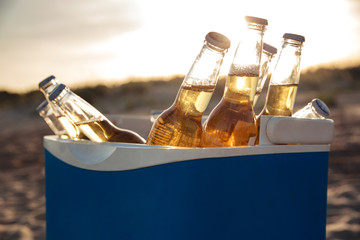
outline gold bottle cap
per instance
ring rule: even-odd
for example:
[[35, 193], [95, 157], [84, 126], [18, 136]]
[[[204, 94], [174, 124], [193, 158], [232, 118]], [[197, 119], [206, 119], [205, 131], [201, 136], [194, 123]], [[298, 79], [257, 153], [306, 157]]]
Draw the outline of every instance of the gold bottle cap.
[[250, 16], [245, 16], [245, 20], [250, 23], [254, 23], [258, 24], [265, 25], [267, 26], [268, 24], [268, 20], [266, 19], [256, 17]]

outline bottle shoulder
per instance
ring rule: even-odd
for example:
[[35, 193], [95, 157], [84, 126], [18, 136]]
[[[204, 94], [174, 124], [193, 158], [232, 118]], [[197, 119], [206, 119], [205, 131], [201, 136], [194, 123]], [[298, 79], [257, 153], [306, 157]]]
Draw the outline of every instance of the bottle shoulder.
[[109, 138], [109, 142], [119, 142], [134, 143], [145, 144], [145, 139], [135, 132], [131, 130], [125, 129], [120, 128], [116, 127], [116, 130], [114, 134]]

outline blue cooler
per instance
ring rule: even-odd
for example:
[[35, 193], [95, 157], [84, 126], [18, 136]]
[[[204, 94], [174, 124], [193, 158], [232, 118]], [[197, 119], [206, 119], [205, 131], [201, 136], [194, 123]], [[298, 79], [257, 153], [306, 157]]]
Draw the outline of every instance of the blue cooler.
[[[177, 148], [118, 143], [95, 143], [88, 141], [75, 141], [49, 136], [44, 137], [46, 181], [46, 234], [48, 240], [97, 239], [128, 239], [134, 240], [155, 239], [159, 240], [194, 239], [239, 239], [314, 240], [325, 239], [326, 221], [328, 159], [333, 130], [332, 120], [307, 121], [290, 118], [266, 117], [262, 122], [260, 145], [256, 146], [227, 148]], [[319, 127], [330, 131], [327, 138], [306, 138], [306, 130], [296, 138], [294, 123], [311, 131], [313, 124], [319, 132]], [[285, 138], [289, 138], [289, 134], [299, 142], [306, 142], [306, 144], [281, 145]], [[287, 130], [286, 121], [292, 122]], [[276, 130], [279, 123], [283, 130]]]

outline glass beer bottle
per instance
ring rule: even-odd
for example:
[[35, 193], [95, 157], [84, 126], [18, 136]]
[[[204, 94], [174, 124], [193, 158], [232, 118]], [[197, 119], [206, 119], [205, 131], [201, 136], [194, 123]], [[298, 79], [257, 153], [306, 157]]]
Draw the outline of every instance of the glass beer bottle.
[[291, 116], [293, 112], [293, 109], [300, 77], [300, 70], [301, 52], [305, 38], [300, 35], [285, 33], [283, 36], [283, 42], [281, 51], [276, 65], [270, 81], [266, 99], [264, 108], [263, 109], [259, 116], [263, 115], [284, 116]]
[[183, 81], [176, 98], [173, 104], [166, 110], [161, 113], [154, 123], [147, 139], [147, 144], [152, 145], [161, 145], [185, 147], [200, 147], [202, 132], [202, 117], [203, 113], [206, 109], [211, 98], [217, 82], [220, 70], [225, 54], [230, 46], [230, 40], [223, 35], [215, 32], [211, 32], [206, 35], [203, 47], [194, 62], [188, 73]]
[[258, 99], [262, 91], [264, 85], [270, 73], [270, 68], [272, 61], [274, 58], [277, 52], [277, 48], [274, 47], [264, 42], [263, 46], [263, 50], [261, 60], [260, 74], [256, 89], [255, 95], [253, 103], [253, 106], [255, 106]]
[[56, 80], [55, 76], [51, 75], [43, 80], [38, 84], [39, 88], [39, 90], [43, 93], [51, 108], [55, 117], [59, 120], [58, 121], [61, 125], [70, 139], [78, 140], [83, 139], [87, 139], [87, 138], [76, 126], [69, 118], [67, 118], [61, 109], [50, 101], [49, 100], [49, 96], [51, 93], [59, 84]]
[[202, 142], [202, 147], [227, 147], [248, 145], [255, 141], [257, 134], [257, 130], [255, 118], [255, 114], [253, 108], [253, 102], [260, 71], [260, 62], [263, 45], [263, 36], [268, 23], [266, 19], [247, 16], [245, 18], [247, 26], [242, 39], [238, 46], [226, 80], [224, 95], [219, 103], [212, 111], [204, 124], [204, 132]]
[[330, 113], [330, 111], [328, 107], [324, 102], [317, 98], [315, 98], [305, 106], [292, 115], [292, 117], [301, 118], [320, 119], [325, 119], [329, 117]]
[[94, 142], [118, 142], [135, 143], [144, 144], [145, 140], [138, 134], [132, 131], [116, 127], [116, 126], [95, 108], [83, 99], [71, 91], [63, 84], [59, 84], [52, 92], [49, 96], [50, 101], [61, 109], [67, 118], [69, 118], [84, 135]]

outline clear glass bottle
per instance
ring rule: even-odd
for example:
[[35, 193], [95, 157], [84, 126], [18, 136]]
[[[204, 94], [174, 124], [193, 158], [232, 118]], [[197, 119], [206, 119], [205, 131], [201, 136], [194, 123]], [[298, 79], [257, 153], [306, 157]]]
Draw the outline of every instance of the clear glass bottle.
[[41, 117], [42, 117], [53, 132], [55, 134], [62, 138], [68, 138], [67, 134], [65, 130], [62, 125], [58, 119], [55, 115], [52, 109], [48, 103], [47, 100], [44, 100], [36, 109], [36, 110]]
[[56, 117], [62, 126], [69, 138], [72, 139], [76, 140], [87, 139], [87, 138], [77, 127], [70, 119], [66, 117], [64, 113], [59, 107], [55, 105], [49, 100], [49, 96], [55, 88], [59, 86], [59, 84], [56, 80], [55, 76], [51, 75], [40, 82], [38, 86], [39, 86], [39, 90], [43, 93], [51, 108], [55, 117]]
[[324, 102], [317, 98], [315, 98], [305, 106], [292, 115], [292, 117], [301, 118], [321, 119], [325, 119], [329, 117], [330, 113], [330, 111], [326, 104]]
[[203, 47], [194, 62], [188, 73], [183, 81], [176, 98], [173, 104], [166, 110], [162, 112], [154, 123], [147, 139], [147, 144], [152, 145], [161, 145], [187, 147], [200, 147], [202, 132], [202, 116], [207, 107], [217, 83], [220, 69], [225, 55], [230, 45], [230, 40], [223, 35], [215, 32], [211, 32], [206, 35]]
[[202, 147], [227, 147], [248, 145], [255, 141], [257, 134], [257, 129], [255, 119], [255, 115], [253, 107], [253, 102], [260, 71], [260, 63], [263, 45], [263, 37], [268, 21], [265, 19], [247, 16], [246, 19], [247, 27], [238, 46], [232, 63], [226, 80], [226, 84], [224, 94], [218, 105], [213, 109], [204, 125], [204, 132], [202, 142]]
[[255, 106], [258, 99], [262, 91], [264, 85], [268, 77], [268, 76], [271, 72], [271, 64], [277, 52], [277, 48], [274, 47], [264, 42], [263, 46], [263, 50], [261, 60], [260, 74], [256, 89], [255, 95], [253, 103], [253, 106]]
[[91, 140], [95, 142], [118, 142], [135, 143], [144, 144], [145, 140], [138, 134], [130, 130], [122, 129], [117, 127], [101, 113], [91, 105], [83, 99], [71, 91], [63, 84], [59, 84], [52, 92], [49, 96], [49, 100], [55, 105], [60, 108], [66, 117], [71, 120], [82, 133]]
[[283, 36], [283, 42], [277, 63], [271, 77], [267, 94], [265, 105], [260, 115], [287, 116], [291, 116], [293, 112], [293, 109], [300, 77], [300, 70], [301, 52], [305, 38], [300, 35], [285, 33]]

